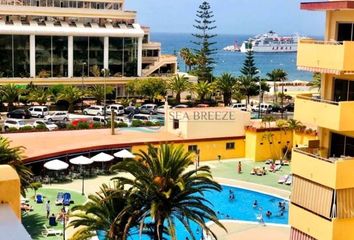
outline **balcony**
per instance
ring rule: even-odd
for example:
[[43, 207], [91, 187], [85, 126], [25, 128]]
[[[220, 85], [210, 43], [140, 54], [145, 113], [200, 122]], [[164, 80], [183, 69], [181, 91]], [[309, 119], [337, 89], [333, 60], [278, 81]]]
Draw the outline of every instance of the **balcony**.
[[330, 220], [323, 218], [304, 209], [295, 205], [291, 204], [289, 207], [290, 214], [289, 217], [289, 224], [293, 227], [317, 239], [326, 240], [333, 240], [331, 239], [339, 240], [343, 240], [354, 239], [354, 231], [352, 231], [352, 227], [354, 223], [353, 219], [335, 219]]
[[354, 74], [354, 60], [352, 57], [352, 53], [354, 50], [354, 41], [335, 42], [337, 41], [329, 42], [317, 41], [313, 39], [302, 39], [298, 45], [297, 64], [299, 70], [304, 70], [313, 72], [317, 72], [333, 74], [339, 75], [342, 74]]
[[293, 150], [292, 157], [292, 172], [297, 175], [312, 181], [331, 188], [335, 189], [354, 188], [354, 157], [344, 156], [339, 158], [329, 157], [329, 153], [328, 149], [322, 148], [297, 148]]
[[354, 101], [347, 101], [337, 102], [320, 99], [309, 94], [301, 94], [303, 95], [298, 95], [295, 101], [295, 106], [294, 118], [302, 122], [330, 129], [337, 131], [354, 131], [354, 124], [353, 126], [354, 118]]

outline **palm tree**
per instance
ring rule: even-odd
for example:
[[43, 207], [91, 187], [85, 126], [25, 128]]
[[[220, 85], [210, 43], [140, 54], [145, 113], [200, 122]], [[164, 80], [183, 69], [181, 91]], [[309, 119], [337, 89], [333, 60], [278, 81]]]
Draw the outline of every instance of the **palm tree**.
[[65, 101], [69, 103], [68, 112], [71, 113], [74, 111], [74, 103], [82, 99], [82, 98], [85, 94], [83, 91], [76, 87], [71, 85], [67, 85], [69, 86], [65, 86], [61, 92], [58, 95], [56, 100], [58, 101], [61, 100]]
[[[183, 60], [184, 61], [186, 66], [188, 66], [188, 71], [191, 71], [192, 66], [196, 65], [197, 61], [196, 57], [189, 48], [182, 48], [180, 51], [180, 55]], [[187, 72], [187, 69], [186, 70]]]
[[279, 102], [278, 101], [277, 96], [277, 91], [276, 82], [285, 81], [287, 80], [287, 74], [284, 70], [280, 69], [275, 69], [271, 72], [266, 74], [268, 78], [268, 81], [272, 81], [274, 85], [274, 89], [275, 103]]
[[312, 77], [312, 81], [308, 84], [310, 84], [310, 88], [313, 89], [318, 89], [319, 92], [321, 88], [321, 73], [315, 72], [317, 73], [314, 73]]
[[[156, 148], [150, 145], [147, 152], [141, 150], [138, 156], [138, 160], [131, 159], [123, 161], [112, 167], [112, 170], [116, 170], [127, 173], [133, 177], [115, 177], [126, 186], [131, 186], [130, 190], [136, 194], [136, 199], [141, 199], [137, 202], [143, 203], [142, 212], [142, 222], [145, 219], [152, 219], [153, 231], [153, 240], [162, 240], [164, 224], [166, 223], [171, 239], [176, 239], [175, 228], [175, 220], [180, 221], [191, 236], [195, 239], [190, 225], [190, 221], [197, 223], [201, 228], [215, 237], [215, 235], [205, 223], [208, 221], [212, 221], [224, 229], [223, 225], [219, 222], [215, 213], [208, 205], [208, 201], [203, 196], [203, 191], [221, 191], [221, 186], [212, 179], [210, 168], [206, 166], [199, 167], [198, 169], [188, 170], [188, 167], [193, 164], [191, 152], [185, 152], [182, 145], [175, 146], [166, 144]], [[128, 207], [126, 211], [131, 211]]]
[[25, 196], [26, 190], [30, 185], [32, 179], [32, 174], [30, 170], [25, 166], [24, 165], [22, 161], [24, 147], [20, 146], [21, 147], [11, 147], [10, 144], [11, 143], [7, 138], [0, 136], [0, 165], [4, 165], [5, 164], [9, 165], [16, 170], [16, 171], [20, 178], [21, 186], [21, 193], [24, 197]]
[[36, 87], [30, 91], [28, 96], [27, 99], [28, 101], [32, 102], [36, 102], [41, 105], [43, 105], [47, 103], [48, 99], [50, 96], [50, 94], [48, 90], [42, 87]]
[[169, 83], [169, 87], [172, 91], [176, 93], [176, 102], [179, 103], [180, 103], [181, 99], [181, 93], [189, 89], [191, 85], [188, 78], [184, 75], [180, 76], [181, 75], [176, 75], [171, 79]]
[[237, 82], [237, 79], [230, 74], [228, 73], [223, 73], [216, 81], [217, 88], [221, 90], [223, 93], [224, 105], [226, 106], [230, 104], [231, 102], [232, 94], [234, 89]]
[[15, 102], [17, 102], [19, 98], [21, 91], [15, 84], [6, 84], [8, 85], [1, 86], [0, 89], [0, 96], [2, 97], [2, 101], [8, 103], [8, 111], [12, 110]]
[[193, 91], [197, 94], [200, 101], [200, 102], [204, 102], [206, 96], [211, 93], [214, 87], [214, 84], [210, 83], [206, 81], [201, 81], [196, 84], [194, 84], [193, 89]]
[[251, 96], [255, 96], [257, 95], [259, 91], [259, 87], [255, 81], [251, 78], [247, 76], [240, 76], [238, 79], [239, 89], [240, 93], [245, 96], [246, 96], [246, 105], [250, 104], [249, 103], [250, 99]]
[[89, 90], [88, 94], [94, 98], [95, 98], [96, 102], [97, 105], [101, 105], [101, 103], [103, 100], [105, 96], [105, 91], [106, 91], [106, 95], [113, 93], [113, 89], [114, 90], [111, 86], [106, 86], [106, 88], [105, 90], [105, 86], [101, 85], [94, 85], [90, 87]]
[[[138, 203], [130, 196], [130, 192], [125, 190], [118, 182], [114, 182], [114, 187], [104, 184], [100, 187], [100, 191], [95, 194], [92, 194], [88, 196], [89, 201], [82, 205], [76, 206], [72, 209], [73, 213], [71, 215], [73, 218], [69, 225], [75, 228], [79, 227], [71, 239], [74, 240], [83, 240], [90, 239], [96, 235], [96, 231], [104, 231], [107, 235], [107, 239], [126, 239], [130, 228], [137, 227], [138, 223], [137, 219], [134, 219], [134, 215], [124, 210], [128, 207], [132, 205], [137, 209], [139, 209]], [[130, 227], [126, 229], [128, 223]]]
[[294, 131], [300, 131], [306, 127], [299, 121], [294, 119], [288, 119], [287, 121], [288, 129]]

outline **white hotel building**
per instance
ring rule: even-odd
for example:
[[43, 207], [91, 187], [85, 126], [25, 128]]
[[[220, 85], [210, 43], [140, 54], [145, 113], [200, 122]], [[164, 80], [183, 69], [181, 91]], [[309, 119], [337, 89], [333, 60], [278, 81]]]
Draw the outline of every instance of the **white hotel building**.
[[65, 0], [0, 0], [0, 75], [1, 73], [0, 84], [12, 83], [21, 84], [26, 84], [30, 82], [41, 85], [62, 84], [99, 84], [103, 83], [104, 78], [95, 74], [92, 68], [109, 69], [110, 77], [105, 79], [106, 83], [120, 85], [133, 78], [166, 74], [176, 72], [177, 59], [174, 55], [161, 55], [161, 44], [156, 42], [150, 42], [149, 28], [141, 27], [136, 21], [136, 12], [124, 10], [124, 0], [77, 0], [73, 1]]

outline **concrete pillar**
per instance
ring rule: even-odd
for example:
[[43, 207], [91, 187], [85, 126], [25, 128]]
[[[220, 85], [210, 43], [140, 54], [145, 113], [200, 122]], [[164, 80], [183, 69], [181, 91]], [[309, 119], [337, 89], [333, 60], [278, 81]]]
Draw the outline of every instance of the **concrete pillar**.
[[142, 76], [142, 47], [143, 37], [139, 37], [138, 40], [138, 52], [137, 67], [137, 74], [138, 76]]
[[69, 78], [73, 77], [73, 36], [68, 36], [68, 76]]
[[36, 53], [35, 48], [35, 35], [30, 35], [30, 77], [35, 77], [36, 75], [36, 61], [35, 54], [36, 56], [35, 51]]
[[105, 36], [107, 37], [104, 37], [104, 53], [103, 64], [105, 69], [109, 69], [109, 37]]

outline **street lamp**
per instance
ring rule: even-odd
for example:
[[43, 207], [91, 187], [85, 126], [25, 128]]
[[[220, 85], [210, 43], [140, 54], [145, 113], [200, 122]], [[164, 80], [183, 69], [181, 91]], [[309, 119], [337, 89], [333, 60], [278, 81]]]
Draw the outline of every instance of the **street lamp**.
[[[81, 86], [83, 91], [84, 87], [84, 80], [85, 68], [86, 62], [83, 62], [82, 65], [82, 84]], [[81, 112], [83, 112], [83, 99], [81, 96]]]

